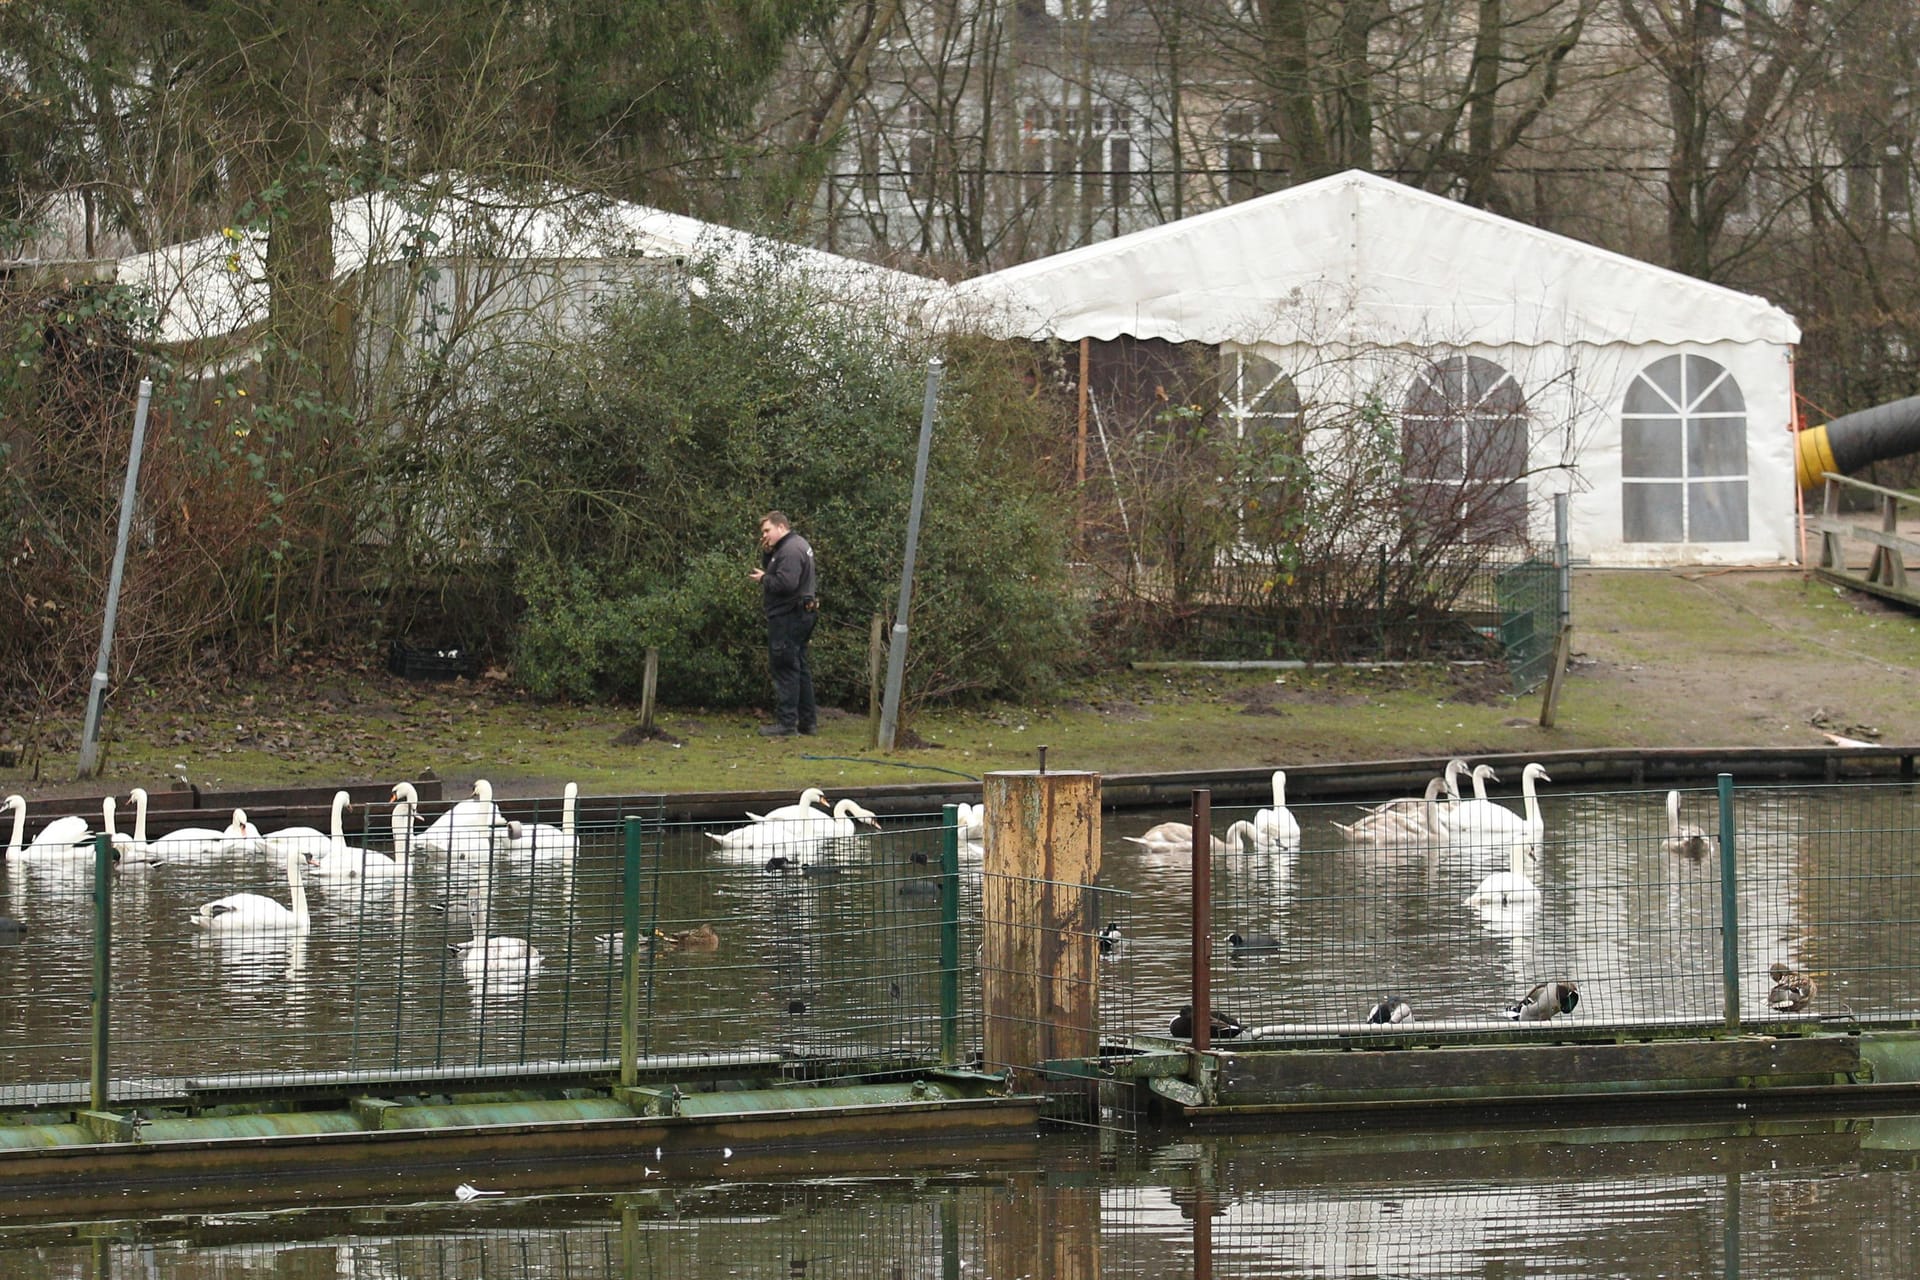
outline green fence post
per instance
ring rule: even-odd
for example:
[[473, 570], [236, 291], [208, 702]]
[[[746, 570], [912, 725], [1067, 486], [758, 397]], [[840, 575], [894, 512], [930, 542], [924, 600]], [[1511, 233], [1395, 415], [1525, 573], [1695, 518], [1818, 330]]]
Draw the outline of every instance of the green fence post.
[[1733, 814], [1733, 780], [1731, 774], [1723, 773], [1718, 776], [1719, 812], [1719, 833], [1724, 1013], [1726, 1027], [1730, 1031], [1738, 1031], [1740, 1026], [1739, 935], [1738, 886], [1736, 877], [1735, 834]]
[[625, 821], [622, 915], [622, 998], [620, 1080], [623, 1086], [631, 1087], [637, 1084], [637, 1069], [639, 1024], [639, 980], [637, 960], [640, 924], [639, 884], [642, 819], [629, 816]]
[[941, 924], [940, 947], [941, 981], [941, 1060], [944, 1066], [957, 1063], [959, 1055], [959, 891], [958, 806], [946, 804], [943, 808], [941, 847]]
[[110, 838], [104, 832], [95, 838], [95, 863], [93, 883], [94, 932], [90, 1083], [90, 1108], [97, 1112], [106, 1110], [109, 1103], [108, 1073], [109, 1053], [109, 1002], [111, 959], [111, 877], [113, 846]]

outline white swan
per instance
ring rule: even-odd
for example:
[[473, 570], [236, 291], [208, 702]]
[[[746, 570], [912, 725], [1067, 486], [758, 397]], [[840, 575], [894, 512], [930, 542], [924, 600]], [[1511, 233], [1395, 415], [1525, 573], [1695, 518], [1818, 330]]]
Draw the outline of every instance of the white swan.
[[1670, 790], [1667, 795], [1668, 834], [1663, 846], [1667, 853], [1699, 861], [1713, 848], [1713, 839], [1701, 828], [1692, 824], [1683, 824], [1680, 819], [1680, 793], [1676, 790]]
[[136, 804], [136, 832], [132, 835], [118, 833], [116, 825], [116, 802], [111, 795], [102, 798], [103, 833], [107, 835], [115, 850], [114, 863], [119, 870], [131, 872], [146, 871], [168, 860], [145, 840], [145, 818], [146, 793], [141, 788], [134, 788], [131, 795]]
[[26, 802], [23, 796], [15, 793], [7, 796], [0, 806], [12, 811], [13, 817], [11, 836], [4, 853], [5, 859], [17, 859], [22, 854], [26, 812]]
[[504, 990], [522, 988], [543, 963], [542, 954], [527, 939], [510, 936], [492, 936], [487, 933], [488, 915], [483, 890], [476, 889], [469, 892], [468, 909], [474, 928], [473, 937], [464, 942], [449, 944], [449, 948], [457, 957], [470, 983], [479, 986], [494, 986]]
[[330, 847], [330, 834], [310, 826], [297, 825], [276, 830], [265, 834], [266, 852], [278, 856], [290, 851], [303, 858], [322, 856]]
[[291, 907], [263, 895], [251, 893], [235, 893], [202, 905], [189, 919], [197, 927], [220, 933], [263, 932], [286, 932], [304, 934], [311, 929], [311, 921], [301, 876], [299, 850], [290, 846], [285, 852], [287, 877], [290, 889]]
[[134, 788], [130, 794], [136, 813], [134, 841], [165, 861], [183, 861], [195, 858], [268, 851], [269, 845], [247, 819], [244, 810], [236, 809], [228, 826], [220, 830], [197, 827], [180, 828], [150, 841], [146, 832], [149, 797], [143, 788]]
[[[64, 862], [79, 857], [91, 857], [93, 834], [85, 818], [77, 815], [68, 815], [54, 819], [43, 827], [23, 849], [10, 849], [9, 856], [22, 862]], [[23, 797], [12, 797], [20, 799], [20, 812], [24, 815], [25, 801]]]
[[[1184, 823], [1166, 822], [1156, 825], [1138, 837], [1121, 837], [1128, 842], [1140, 845], [1153, 852], [1168, 854], [1191, 854], [1194, 842], [1192, 825]], [[1244, 841], [1258, 849], [1258, 836], [1252, 823], [1240, 819], [1229, 826], [1224, 836], [1211, 836], [1212, 851], [1216, 854], [1242, 851]]]
[[1507, 908], [1537, 902], [1540, 895], [1538, 888], [1526, 874], [1529, 861], [1535, 856], [1525, 844], [1516, 842], [1509, 847], [1509, 870], [1486, 876], [1471, 896], [1464, 900], [1464, 905], [1488, 908]]
[[423, 847], [417, 825], [419, 798], [413, 783], [403, 781], [392, 786], [389, 799], [392, 809], [389, 817], [392, 846], [396, 852], [410, 852], [417, 847]]
[[455, 804], [435, 824], [446, 821], [446, 839], [444, 848], [455, 859], [490, 863], [493, 851], [509, 849], [512, 834], [493, 798], [491, 783], [485, 777], [476, 780], [468, 797]]
[[1539, 840], [1538, 806], [1534, 791], [1534, 780], [1547, 778], [1544, 766], [1529, 764], [1523, 775], [1523, 785], [1528, 807], [1525, 817], [1485, 797], [1485, 780], [1498, 777], [1490, 766], [1482, 764], [1472, 770], [1476, 796], [1456, 803], [1448, 822], [1449, 840], [1454, 846], [1474, 851], [1494, 853], [1517, 841], [1537, 847]]
[[522, 825], [518, 833], [510, 839], [510, 849], [514, 854], [539, 859], [571, 859], [577, 854], [579, 842], [576, 832], [577, 783], [568, 782], [563, 791], [560, 825], [538, 822]]
[[819, 816], [824, 816], [826, 812], [824, 791], [816, 787], [808, 787], [801, 793], [798, 803], [779, 807], [760, 815], [748, 810], [747, 816], [750, 820], [758, 822]]
[[341, 880], [394, 877], [404, 873], [405, 865], [400, 860], [382, 853], [348, 845], [344, 831], [344, 812], [350, 800], [349, 792], [342, 790], [336, 792], [333, 800], [328, 850], [323, 854], [310, 859], [310, 873], [318, 879]]
[[878, 828], [876, 817], [850, 798], [844, 798], [835, 805], [832, 815], [816, 811], [808, 817], [766, 818], [723, 833], [707, 833], [725, 855], [759, 858], [773, 853], [791, 858], [811, 856], [825, 841], [850, 838], [857, 834], [856, 822]]
[[961, 803], [955, 806], [959, 835], [962, 842], [980, 843], [984, 837], [984, 802], [980, 803]]
[[1286, 806], [1286, 773], [1277, 769], [1272, 775], [1273, 807], [1257, 811], [1252, 821], [1256, 850], [1264, 852], [1298, 852], [1301, 842], [1301, 830], [1297, 820]]

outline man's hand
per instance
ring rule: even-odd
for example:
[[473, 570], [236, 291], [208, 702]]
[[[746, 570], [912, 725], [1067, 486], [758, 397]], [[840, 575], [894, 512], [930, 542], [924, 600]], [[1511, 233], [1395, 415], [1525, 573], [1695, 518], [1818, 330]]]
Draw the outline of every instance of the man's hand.
[[751, 580], [755, 582], [761, 581], [765, 575], [765, 571], [761, 569], [754, 569], [749, 575]]

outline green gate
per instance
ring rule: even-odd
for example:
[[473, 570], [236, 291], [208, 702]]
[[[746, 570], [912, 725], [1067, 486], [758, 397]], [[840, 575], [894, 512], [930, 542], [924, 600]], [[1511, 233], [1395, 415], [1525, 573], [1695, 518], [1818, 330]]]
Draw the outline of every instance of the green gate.
[[1520, 695], [1534, 690], [1546, 679], [1551, 666], [1558, 633], [1558, 576], [1553, 562], [1534, 558], [1500, 571], [1495, 578], [1495, 598], [1500, 617], [1500, 638], [1509, 667], [1513, 691]]

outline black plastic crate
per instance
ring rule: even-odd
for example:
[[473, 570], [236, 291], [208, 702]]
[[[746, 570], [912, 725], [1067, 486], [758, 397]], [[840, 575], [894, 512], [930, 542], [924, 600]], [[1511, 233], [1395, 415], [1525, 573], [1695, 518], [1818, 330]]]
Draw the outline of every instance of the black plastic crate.
[[390, 642], [388, 665], [390, 672], [404, 678], [420, 680], [447, 680], [459, 678], [476, 678], [480, 673], [480, 658], [471, 651], [459, 648], [439, 649], [413, 646], [397, 640]]

